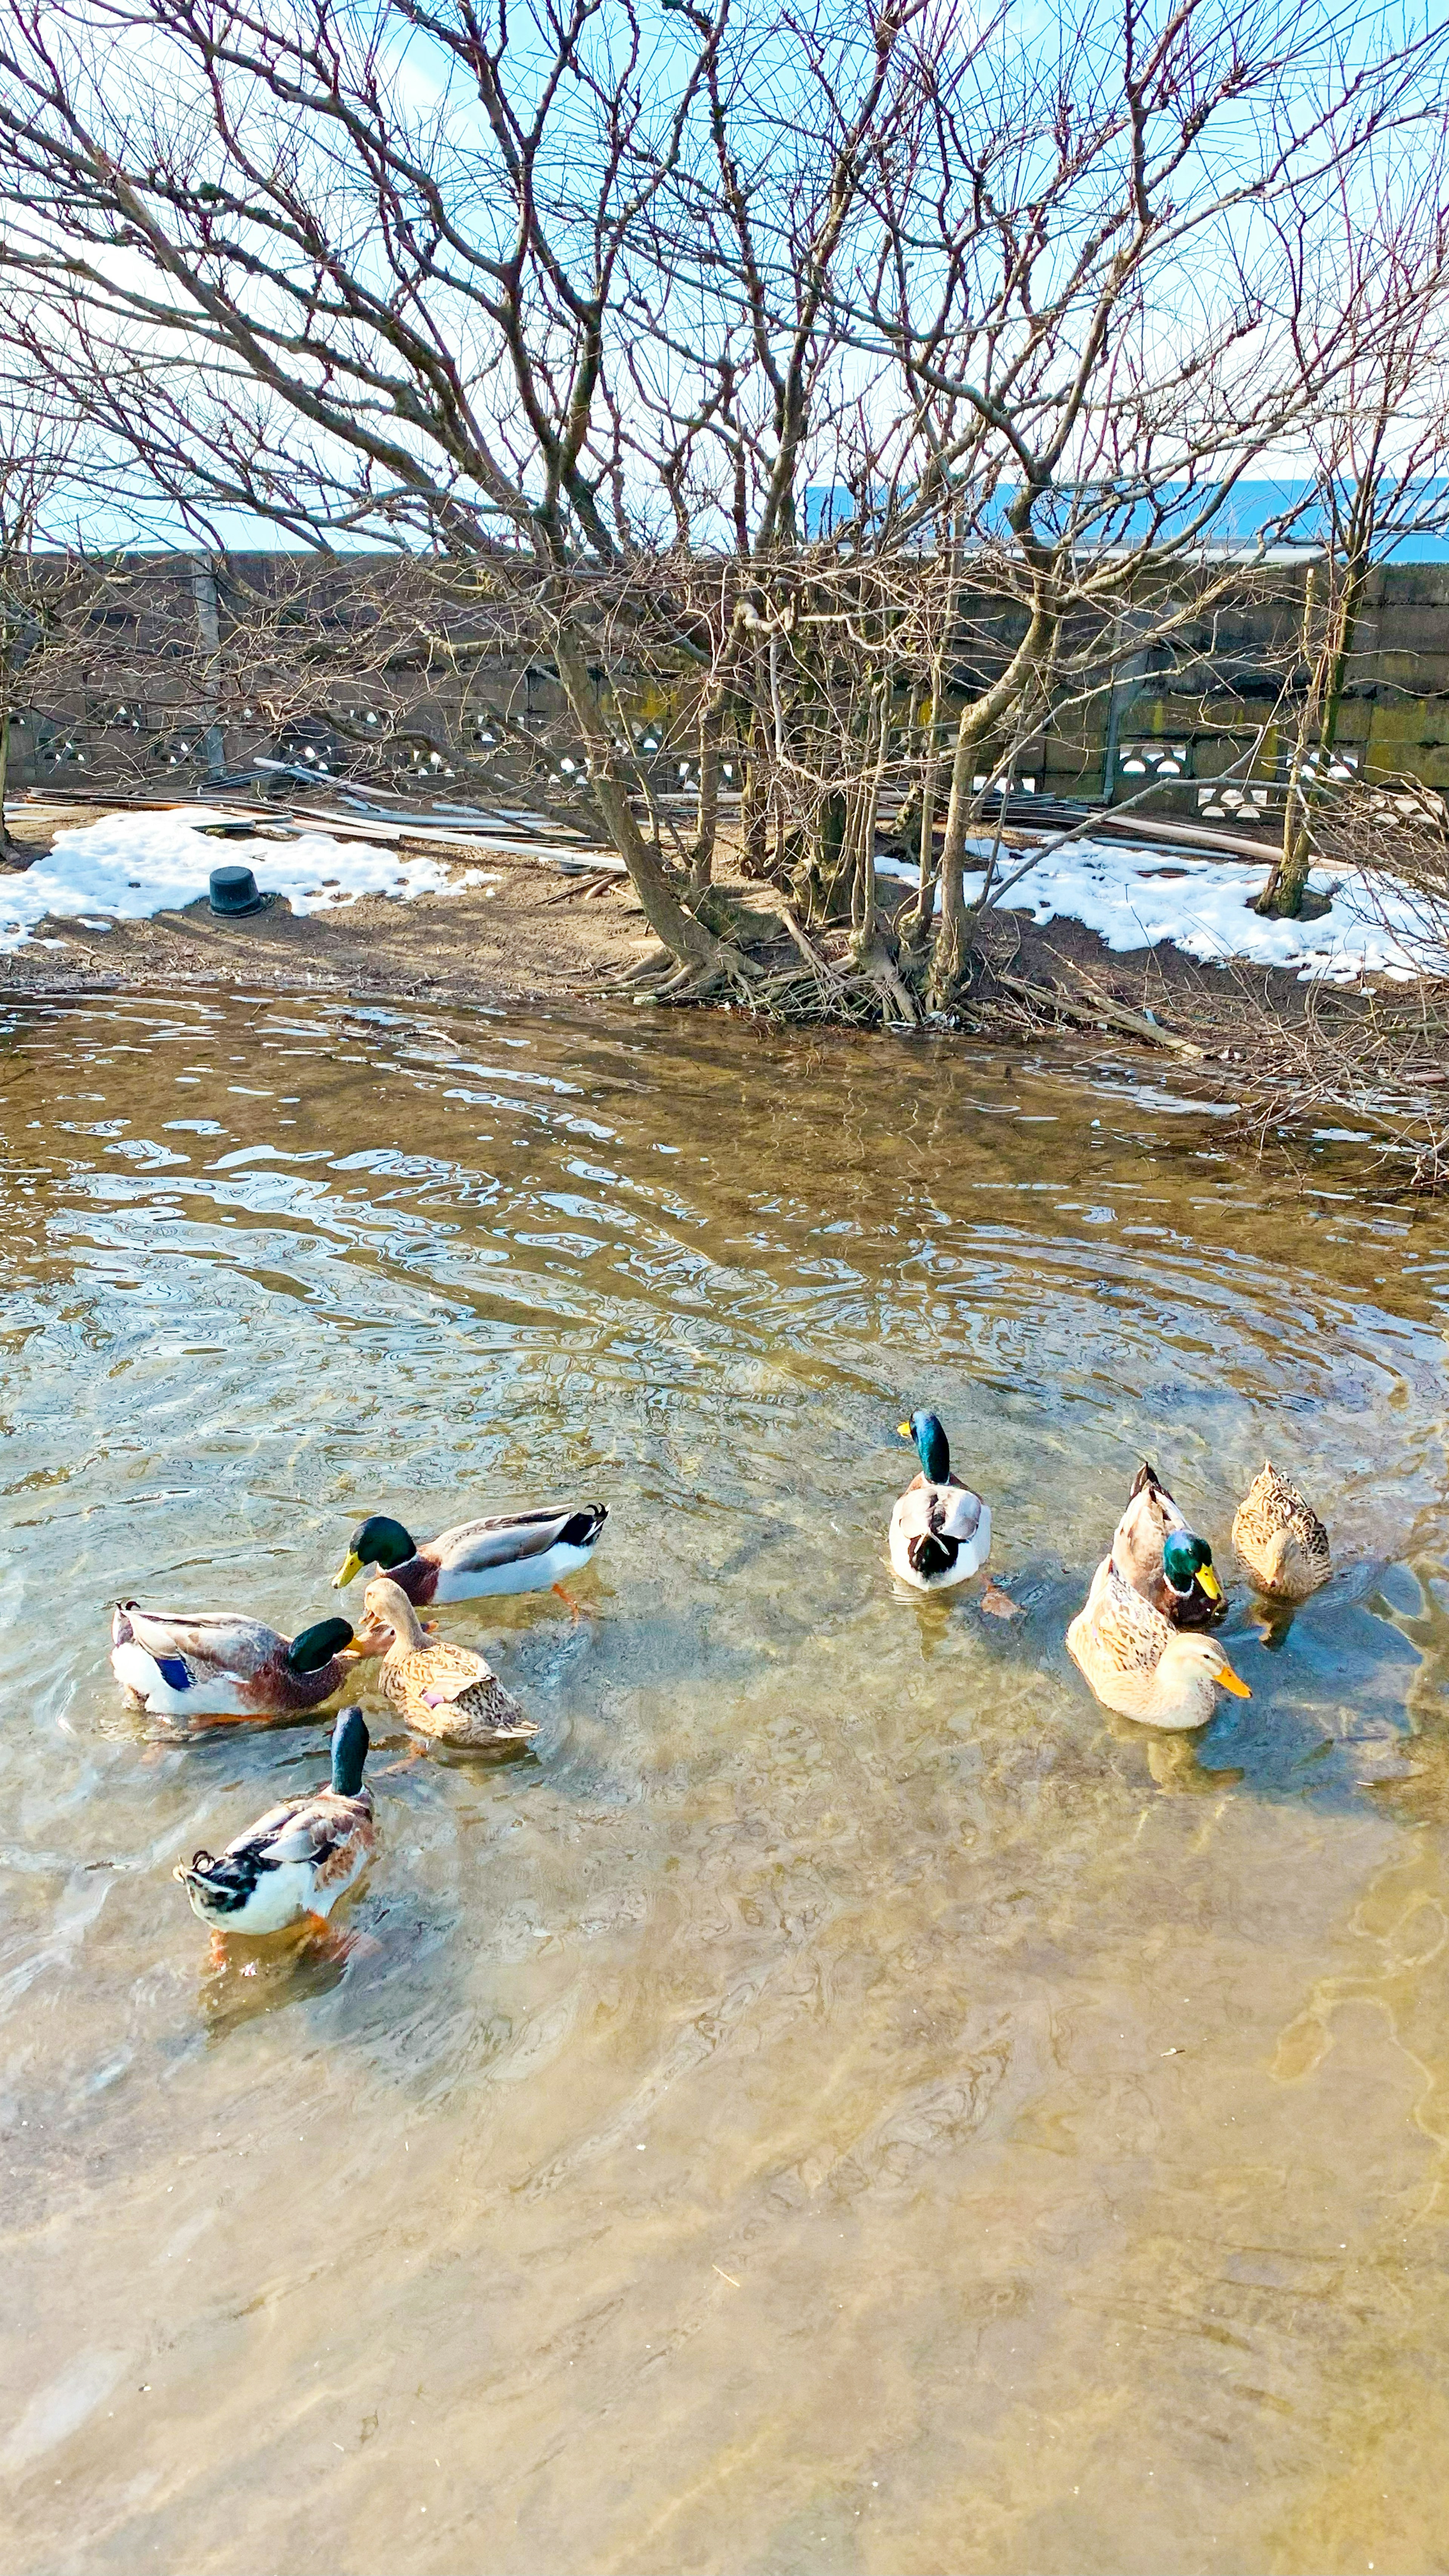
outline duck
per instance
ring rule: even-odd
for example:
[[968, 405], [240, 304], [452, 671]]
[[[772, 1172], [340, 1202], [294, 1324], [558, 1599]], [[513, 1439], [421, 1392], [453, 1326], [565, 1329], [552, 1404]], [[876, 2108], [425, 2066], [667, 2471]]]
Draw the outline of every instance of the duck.
[[366, 1586], [367, 1640], [387, 1644], [378, 1674], [382, 1693], [415, 1731], [433, 1740], [471, 1750], [527, 1742], [539, 1732], [481, 1655], [458, 1644], [428, 1637], [405, 1591], [392, 1579], [377, 1576]]
[[476, 1519], [447, 1529], [430, 1541], [417, 1542], [398, 1520], [380, 1515], [369, 1516], [353, 1533], [343, 1562], [332, 1582], [341, 1590], [370, 1565], [391, 1576], [415, 1607], [552, 1588], [562, 1593], [566, 1577], [579, 1571], [590, 1559], [608, 1515], [605, 1505], [591, 1503], [577, 1507], [549, 1507]]
[[1178, 1630], [1120, 1574], [1110, 1554], [1097, 1566], [1085, 1605], [1066, 1631], [1067, 1648], [1096, 1697], [1105, 1705], [1142, 1724], [1166, 1730], [1185, 1731], [1203, 1727], [1212, 1716], [1218, 1688], [1245, 1699], [1253, 1696], [1214, 1637]]
[[335, 1617], [310, 1625], [290, 1641], [261, 1622], [232, 1612], [164, 1613], [124, 1600], [113, 1609], [111, 1664], [131, 1706], [177, 1719], [246, 1718], [307, 1712], [331, 1698], [348, 1679], [360, 1654], [350, 1623]]
[[332, 1737], [330, 1783], [323, 1789], [281, 1802], [228, 1844], [220, 1855], [198, 1849], [189, 1865], [179, 1864], [172, 1874], [184, 1887], [193, 1912], [215, 1932], [260, 1936], [278, 1932], [309, 1918], [324, 1919], [365, 1870], [376, 1848], [374, 1801], [362, 1778], [370, 1739], [360, 1706], [352, 1705], [341, 1711]]
[[1177, 1629], [1194, 1629], [1216, 1624], [1226, 1614], [1227, 1598], [1213, 1565], [1211, 1546], [1193, 1531], [1153, 1466], [1144, 1460], [1132, 1484], [1129, 1499], [1112, 1539], [1111, 1558], [1119, 1573]]
[[895, 1504], [890, 1522], [889, 1549], [891, 1565], [900, 1580], [921, 1592], [938, 1592], [959, 1585], [986, 1564], [991, 1547], [991, 1513], [985, 1501], [951, 1472], [949, 1442], [938, 1415], [918, 1408], [898, 1428], [899, 1436], [914, 1441], [922, 1469]]
[[1292, 1482], [1267, 1461], [1237, 1510], [1232, 1526], [1232, 1540], [1237, 1555], [1262, 1595], [1281, 1601], [1300, 1603], [1329, 1580], [1332, 1571], [1329, 1541], [1325, 1526]]

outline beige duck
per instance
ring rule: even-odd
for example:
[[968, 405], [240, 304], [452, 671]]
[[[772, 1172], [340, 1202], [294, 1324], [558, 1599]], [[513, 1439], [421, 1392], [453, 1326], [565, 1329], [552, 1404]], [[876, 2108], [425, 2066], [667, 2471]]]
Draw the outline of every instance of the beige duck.
[[369, 1644], [390, 1630], [392, 1636], [379, 1669], [380, 1689], [410, 1727], [433, 1740], [473, 1750], [529, 1741], [539, 1731], [479, 1654], [458, 1644], [428, 1636], [401, 1586], [387, 1578], [376, 1578], [367, 1585], [364, 1598], [368, 1624], [362, 1635]]
[[1259, 1591], [1270, 1599], [1301, 1603], [1328, 1580], [1332, 1571], [1328, 1534], [1323, 1524], [1289, 1479], [1267, 1462], [1233, 1517], [1232, 1540], [1236, 1553]]
[[1123, 1578], [1108, 1556], [1098, 1565], [1085, 1606], [1066, 1630], [1066, 1646], [1097, 1698], [1105, 1705], [1142, 1724], [1170, 1730], [1191, 1730], [1205, 1725], [1213, 1714], [1217, 1688], [1247, 1699], [1252, 1692], [1235, 1671], [1217, 1641], [1209, 1636], [1174, 1630], [1160, 1612]]

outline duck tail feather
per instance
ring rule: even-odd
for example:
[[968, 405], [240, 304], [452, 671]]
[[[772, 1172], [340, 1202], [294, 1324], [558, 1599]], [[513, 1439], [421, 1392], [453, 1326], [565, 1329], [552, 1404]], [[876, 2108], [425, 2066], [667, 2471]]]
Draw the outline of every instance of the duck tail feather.
[[956, 1561], [959, 1551], [958, 1542], [947, 1534], [929, 1530], [914, 1534], [907, 1543], [907, 1560], [917, 1574], [927, 1578], [949, 1571]]

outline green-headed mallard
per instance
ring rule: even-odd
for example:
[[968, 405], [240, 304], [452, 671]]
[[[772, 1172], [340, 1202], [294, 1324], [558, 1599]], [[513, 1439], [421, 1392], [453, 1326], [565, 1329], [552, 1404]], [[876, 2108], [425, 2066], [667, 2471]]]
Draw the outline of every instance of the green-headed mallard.
[[362, 1570], [375, 1566], [391, 1577], [416, 1607], [558, 1587], [588, 1562], [607, 1517], [606, 1506], [590, 1504], [575, 1508], [544, 1508], [477, 1519], [448, 1529], [432, 1540], [417, 1543], [400, 1521], [372, 1515], [353, 1532], [345, 1559], [334, 1579], [334, 1588], [343, 1589]]
[[1218, 1687], [1244, 1699], [1252, 1696], [1213, 1637], [1178, 1631], [1121, 1575], [1108, 1556], [1097, 1567], [1085, 1606], [1066, 1630], [1066, 1646], [1099, 1701], [1137, 1722], [1163, 1729], [1188, 1730], [1204, 1726], [1213, 1714]]
[[948, 1439], [937, 1414], [917, 1409], [899, 1428], [900, 1437], [914, 1440], [922, 1470], [896, 1502], [890, 1522], [889, 1551], [892, 1568], [903, 1582], [923, 1592], [943, 1591], [964, 1581], [986, 1564], [991, 1544], [991, 1513], [986, 1503], [951, 1472]]
[[258, 1621], [230, 1612], [158, 1613], [131, 1601], [119, 1603], [113, 1612], [111, 1664], [131, 1703], [155, 1714], [188, 1721], [301, 1713], [317, 1707], [335, 1694], [353, 1674], [359, 1651], [349, 1622], [336, 1618], [311, 1625], [290, 1641]]
[[1134, 1480], [1128, 1503], [1112, 1539], [1111, 1558], [1119, 1573], [1177, 1629], [1199, 1628], [1215, 1624], [1226, 1614], [1227, 1600], [1214, 1568], [1210, 1545], [1194, 1532], [1150, 1463], [1144, 1461]]
[[1232, 1525], [1232, 1539], [1237, 1555], [1258, 1588], [1267, 1598], [1300, 1603], [1329, 1580], [1332, 1568], [1327, 1530], [1290, 1480], [1267, 1462], [1238, 1509]]
[[215, 1931], [256, 1936], [277, 1932], [307, 1918], [324, 1918], [365, 1869], [376, 1846], [373, 1799], [362, 1778], [370, 1738], [359, 1706], [342, 1710], [332, 1738], [330, 1786], [280, 1803], [228, 1844], [219, 1856], [197, 1850], [190, 1865], [178, 1865], [172, 1875], [184, 1886], [194, 1913]]
[[528, 1741], [539, 1731], [480, 1655], [460, 1645], [427, 1637], [410, 1601], [394, 1580], [378, 1577], [369, 1582], [364, 1593], [368, 1624], [363, 1636], [370, 1645], [388, 1641], [379, 1672], [380, 1689], [410, 1727], [433, 1740], [473, 1750]]

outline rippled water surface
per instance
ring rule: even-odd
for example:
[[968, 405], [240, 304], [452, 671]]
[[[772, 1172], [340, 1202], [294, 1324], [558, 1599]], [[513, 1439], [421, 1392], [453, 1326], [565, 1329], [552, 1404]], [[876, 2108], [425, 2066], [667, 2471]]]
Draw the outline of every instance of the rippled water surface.
[[[12, 1012], [3, 1041], [4, 1713], [0, 1729], [1, 2556], [7, 2569], [384, 2570], [1437, 2570], [1446, 2556], [1449, 1760], [1443, 1218], [1376, 1199], [1350, 1141], [1321, 1141], [1297, 1179], [1233, 1160], [1222, 1121], [1180, 1100], [892, 1043], [772, 1041], [726, 1023], [430, 1018], [302, 1000], [153, 995]], [[327, 1582], [357, 1517], [386, 1506], [424, 1533], [485, 1505], [599, 1496], [612, 1514], [576, 1619], [552, 1596], [448, 1611], [541, 1721], [535, 1758], [497, 1769], [411, 1750], [371, 1699], [383, 1851], [326, 1942], [216, 1963], [169, 1870], [323, 1773], [329, 1718], [182, 1741], [123, 1709], [106, 1661], [109, 1600], [249, 1607], [288, 1632], [337, 1606]], [[1232, 1506], [1271, 1446], [1331, 1524], [1336, 1578], [1282, 1635], [1263, 1637], [1239, 1588], [1230, 1651], [1254, 1690], [1193, 1741], [1148, 1738], [1092, 1703], [1061, 1640], [1144, 1452], [1225, 1556]], [[996, 1511], [995, 1571], [1028, 1610], [1015, 1625], [897, 1594], [882, 1534], [909, 1465], [894, 1424], [934, 1401]]]

